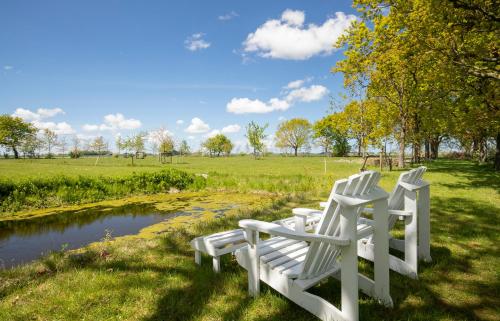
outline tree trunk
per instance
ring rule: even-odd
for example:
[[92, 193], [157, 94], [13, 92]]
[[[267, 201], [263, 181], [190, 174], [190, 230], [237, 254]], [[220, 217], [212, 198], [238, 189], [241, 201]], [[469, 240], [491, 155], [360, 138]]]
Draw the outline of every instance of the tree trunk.
[[404, 168], [405, 152], [405, 133], [403, 130], [401, 133], [401, 136], [399, 140], [399, 148], [398, 163], [398, 167], [400, 168]]
[[482, 138], [481, 139], [479, 145], [479, 161], [482, 163], [486, 162], [487, 158], [487, 154], [486, 139]]
[[361, 147], [361, 139], [358, 138], [357, 140], [358, 146], [358, 157], [361, 157], [362, 156]]
[[12, 146], [12, 151], [13, 149], [15, 159], [18, 159], [19, 158], [19, 154], [15, 146]]
[[500, 171], [500, 132], [498, 132], [496, 138], [496, 150], [494, 163], [494, 167], [496, 171]]
[[424, 156], [426, 160], [429, 160], [430, 158], [430, 144], [429, 139], [425, 139], [424, 143], [425, 155], [426, 156]]
[[296, 158], [298, 155], [298, 147], [294, 147], [294, 154]]

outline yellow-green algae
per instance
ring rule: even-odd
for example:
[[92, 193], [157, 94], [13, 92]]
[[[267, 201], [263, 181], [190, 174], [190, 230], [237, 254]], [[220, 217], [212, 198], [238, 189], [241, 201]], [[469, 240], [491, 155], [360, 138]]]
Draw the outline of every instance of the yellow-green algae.
[[65, 206], [27, 211], [13, 213], [0, 216], [0, 221], [21, 220], [36, 218], [51, 215], [55, 215], [70, 212], [77, 213], [94, 209], [100, 211], [107, 211], [116, 208], [133, 205], [138, 205], [151, 206], [160, 211], [176, 211], [188, 208], [190, 206], [198, 206], [192, 203], [200, 202], [204, 202], [201, 207], [209, 209], [217, 209], [217, 203], [224, 204], [224, 200], [232, 200], [234, 204], [243, 203], [250, 200], [263, 200], [276, 198], [278, 194], [268, 193], [217, 193], [205, 191], [201, 192], [185, 192], [169, 194], [170, 193], [149, 195], [136, 195], [114, 200], [105, 200], [99, 202]]

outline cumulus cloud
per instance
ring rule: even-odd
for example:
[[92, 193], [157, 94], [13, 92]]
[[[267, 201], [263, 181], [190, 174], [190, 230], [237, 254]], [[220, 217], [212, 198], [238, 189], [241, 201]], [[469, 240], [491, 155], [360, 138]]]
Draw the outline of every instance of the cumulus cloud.
[[176, 123], [177, 125], [181, 125], [184, 124], [184, 120], [177, 120]]
[[187, 38], [184, 42], [185, 46], [185, 48], [191, 51], [195, 51], [209, 48], [211, 44], [203, 39], [204, 34], [202, 33], [195, 33]]
[[228, 13], [223, 15], [218, 16], [218, 20], [225, 21], [230, 20], [239, 16], [239, 14], [234, 11], [232, 11]]
[[36, 120], [32, 122], [34, 126], [41, 130], [46, 129], [48, 129], [54, 132], [59, 135], [65, 135], [74, 134], [75, 132], [71, 125], [66, 122], [45, 122]]
[[209, 125], [199, 118], [195, 116], [191, 121], [190, 125], [185, 129], [185, 132], [193, 134], [197, 134], [204, 133], [208, 132], [210, 129]]
[[61, 108], [54, 108], [50, 109], [44, 108], [40, 108], [35, 111], [23, 108], [17, 108], [11, 116], [19, 117], [28, 122], [31, 122], [34, 126], [40, 130], [49, 129], [59, 135], [73, 134], [75, 132], [71, 125], [66, 122], [60, 122], [44, 121], [45, 119], [54, 117], [59, 114], [66, 114]]
[[237, 124], [231, 124], [233, 125], [229, 125], [222, 128], [221, 132], [224, 133], [236, 133], [240, 131], [241, 130], [241, 126]]
[[221, 131], [217, 129], [214, 129], [212, 130], [208, 133], [205, 135], [205, 137], [210, 138], [215, 136], [221, 133]]
[[48, 108], [40, 108], [35, 112], [32, 111], [28, 109], [21, 108], [17, 108], [13, 114], [12, 115], [12, 116], [17, 117], [19, 117], [26, 121], [32, 121], [44, 119], [53, 117], [59, 114], [65, 114], [65, 112], [60, 108], [46, 109]]
[[290, 102], [299, 101], [306, 102], [310, 102], [319, 100], [323, 98], [328, 93], [328, 89], [321, 85], [313, 85], [309, 87], [304, 87], [293, 90], [287, 95], [286, 100]]
[[258, 99], [240, 98], [234, 98], [226, 105], [226, 111], [237, 114], [252, 113], [267, 113], [278, 110], [285, 110], [290, 107], [289, 102], [275, 98], [270, 99], [267, 103], [262, 101]]
[[304, 60], [320, 54], [328, 55], [335, 51], [333, 45], [356, 18], [354, 15], [347, 15], [342, 12], [335, 13], [335, 16], [328, 19], [321, 25], [310, 24], [304, 26], [305, 18], [305, 13], [302, 11], [295, 11], [288, 9], [283, 12], [280, 19], [272, 19], [267, 21], [254, 32], [249, 34], [243, 44], [245, 52], [252, 52], [257, 54], [262, 57], [269, 58], [296, 60]]
[[232, 98], [230, 102], [227, 103], [226, 108], [227, 111], [235, 114], [256, 113], [267, 113], [275, 111], [283, 111], [289, 109], [294, 104], [298, 102], [310, 102], [320, 100], [329, 92], [327, 88], [321, 85], [312, 85], [308, 87], [300, 87], [305, 81], [295, 81], [288, 84], [287, 87], [294, 88], [293, 90], [284, 92], [284, 97], [280, 98], [271, 98], [267, 103], [258, 99], [242, 98]]
[[131, 130], [140, 128], [142, 125], [141, 121], [136, 119], [131, 118], [127, 119], [122, 113], [118, 113], [116, 114], [109, 114], [104, 117], [104, 122], [98, 125], [94, 124], [86, 124], [82, 126], [83, 130], [88, 131], [104, 131], [108, 130], [112, 131], [121, 129], [126, 130]]

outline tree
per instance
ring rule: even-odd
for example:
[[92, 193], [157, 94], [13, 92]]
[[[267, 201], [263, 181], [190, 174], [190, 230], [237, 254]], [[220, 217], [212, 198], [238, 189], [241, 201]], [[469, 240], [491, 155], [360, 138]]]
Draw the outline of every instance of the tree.
[[172, 159], [174, 152], [175, 147], [175, 143], [170, 132], [166, 128], [162, 127], [157, 130], [150, 132], [149, 137], [152, 142], [158, 146], [158, 151], [159, 153], [158, 158], [160, 162], [165, 162], [165, 157], [170, 156], [170, 161], [172, 164]]
[[276, 146], [280, 148], [289, 148], [293, 149], [295, 157], [298, 155], [298, 150], [310, 144], [311, 128], [311, 124], [305, 119], [299, 118], [295, 118], [287, 121], [282, 122], [278, 127], [276, 134]]
[[132, 165], [134, 165], [134, 159], [138, 154], [143, 152], [144, 151], [145, 141], [146, 134], [142, 132], [135, 135], [130, 136], [125, 139], [123, 145], [123, 149], [127, 151], [130, 154], [131, 158]]
[[97, 153], [97, 158], [95, 164], [96, 166], [98, 162], [103, 151], [105, 151], [107, 148], [107, 144], [102, 136], [97, 136], [89, 145], [90, 149], [96, 153]]
[[13, 117], [9, 115], [0, 115], [0, 144], [8, 148], [12, 149], [15, 158], [19, 158], [18, 149], [24, 140], [30, 136], [36, 134], [36, 128], [31, 124], [24, 121], [18, 117]]
[[253, 149], [254, 158], [257, 158], [259, 153], [263, 154], [265, 146], [263, 141], [266, 137], [265, 133], [264, 133], [268, 126], [268, 124], [261, 126], [253, 121], [251, 121], [246, 128], [247, 131], [246, 136], [250, 145]]
[[179, 146], [179, 152], [181, 156], [188, 155], [190, 153], [190, 149], [189, 145], [186, 140], [182, 140]]
[[51, 154], [52, 147], [58, 143], [58, 138], [57, 134], [53, 131], [47, 128], [46, 127], [43, 131], [43, 141], [48, 153], [46, 157], [51, 158], [52, 156], [52, 152]]
[[222, 154], [229, 156], [234, 146], [227, 136], [219, 134], [214, 136], [207, 139], [202, 145], [209, 153], [210, 157], [216, 156], [220, 156]]
[[58, 147], [60, 148], [62, 156], [63, 155], [65, 155], [68, 143], [67, 142], [67, 137], [63, 136], [61, 138], [60, 136], [58, 143]]
[[122, 150], [124, 149], [124, 139], [119, 135], [118, 134], [115, 140], [115, 143], [117, 151], [117, 155], [120, 155]]
[[31, 134], [24, 139], [21, 146], [21, 150], [23, 153], [25, 158], [27, 156], [31, 158], [37, 157], [36, 156], [36, 151], [42, 146], [43, 142], [38, 138], [36, 134]]
[[319, 120], [314, 124], [313, 129], [313, 137], [318, 141], [319, 145], [323, 147], [325, 156], [328, 156], [329, 154], [339, 156], [347, 156], [350, 150], [350, 148], [347, 137], [347, 132], [343, 130], [344, 126], [338, 124], [338, 114], [339, 113], [327, 116]]
[[498, 83], [500, 76], [498, 61], [498, 6], [492, 0], [432, 0], [428, 1], [408, 0], [355, 0], [354, 5], [361, 14], [361, 19], [355, 23], [339, 41], [338, 46], [346, 46], [345, 59], [337, 63], [333, 71], [344, 73], [344, 85], [358, 95], [359, 100], [375, 101], [384, 112], [386, 118], [381, 118], [392, 130], [391, 134], [399, 143], [399, 165], [403, 167], [406, 146], [412, 146], [412, 161], [419, 161], [423, 144], [427, 158], [436, 158], [442, 137], [453, 136], [471, 146], [472, 154], [477, 154], [480, 161], [485, 161], [487, 156], [486, 149], [488, 139], [495, 139], [497, 143], [495, 167], [500, 169], [500, 112], [498, 102]]
[[72, 138], [72, 149], [70, 153], [70, 157], [73, 158], [79, 158], [80, 156], [80, 146], [81, 142], [78, 136], [74, 135]]

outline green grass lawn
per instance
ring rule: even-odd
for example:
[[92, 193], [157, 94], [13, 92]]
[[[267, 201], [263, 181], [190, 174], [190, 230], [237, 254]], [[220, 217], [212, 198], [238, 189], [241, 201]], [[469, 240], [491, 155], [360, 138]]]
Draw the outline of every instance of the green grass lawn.
[[[273, 203], [266, 202], [222, 219], [206, 220], [176, 227], [158, 234], [102, 242], [81, 250], [82, 255], [76, 256], [71, 253], [57, 253], [28, 265], [0, 272], [0, 320], [312, 320], [313, 316], [265, 286], [259, 299], [248, 298], [246, 273], [229, 257], [224, 257], [221, 275], [212, 273], [210, 259], [205, 257], [201, 268], [196, 266], [188, 242], [192, 237], [236, 227], [239, 219], [251, 217], [266, 220], [289, 216], [294, 206], [313, 206], [328, 192], [334, 180], [358, 172], [360, 164], [344, 159], [329, 159], [325, 175], [323, 159], [318, 157], [294, 158], [272, 157], [256, 161], [248, 157], [236, 157], [217, 159], [190, 157], [182, 164], [167, 165], [195, 173], [209, 173], [209, 188], [223, 193], [227, 190], [258, 191], [264, 201], [271, 197], [261, 191], [280, 192]], [[499, 320], [500, 258], [500, 175], [470, 162], [440, 160], [425, 165], [429, 167], [425, 177], [431, 184], [431, 254], [434, 262], [420, 265], [419, 280], [412, 280], [391, 272], [391, 292], [395, 305], [393, 309], [384, 308], [368, 297], [360, 294], [360, 320]], [[126, 166], [130, 160], [103, 159], [94, 167], [94, 159], [67, 160], [0, 161], [0, 176], [24, 180], [32, 176], [61, 174], [76, 175], [85, 168], [90, 175], [121, 175], [135, 171], [158, 171], [161, 166], [151, 159], [140, 160], [137, 167]], [[314, 287], [312, 291], [338, 304], [340, 293], [337, 280], [330, 281]], [[381, 186], [390, 191], [400, 172], [383, 172]], [[359, 269], [370, 272], [371, 264], [361, 261]]]

